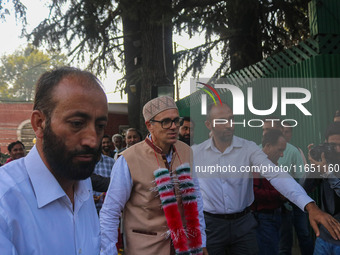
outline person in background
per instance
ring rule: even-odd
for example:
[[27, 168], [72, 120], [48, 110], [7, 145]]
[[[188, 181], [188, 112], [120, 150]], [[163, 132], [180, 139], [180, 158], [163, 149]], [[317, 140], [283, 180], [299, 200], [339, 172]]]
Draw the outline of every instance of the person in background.
[[[115, 161], [114, 159], [103, 154], [102, 154], [99, 161], [98, 161], [96, 165], [93, 173], [102, 177], [110, 178], [111, 172]], [[104, 192], [96, 191], [95, 187], [93, 187], [94, 192], [93, 194], [96, 207], [98, 214], [102, 207], [104, 201], [106, 189]]]
[[135, 128], [131, 128], [127, 129], [125, 137], [126, 147], [127, 148], [128, 148], [137, 143], [141, 141], [142, 140], [142, 136], [140, 132]]
[[115, 148], [114, 151], [114, 159], [117, 160], [119, 153], [123, 151], [125, 148], [123, 146], [123, 136], [119, 134], [114, 134], [112, 137], [112, 141]]
[[106, 156], [111, 157], [113, 158], [114, 156], [114, 151], [112, 150], [113, 144], [111, 139], [110, 136], [109, 136], [105, 134], [103, 137], [102, 142], [102, 154]]
[[[287, 142], [290, 143], [291, 140], [293, 135], [293, 127], [291, 126], [286, 126], [284, 127], [283, 128], [283, 134]], [[301, 148], [296, 146], [296, 147], [299, 151], [303, 160], [304, 164], [307, 164], [307, 161], [305, 156]]]
[[195, 124], [193, 120], [190, 117], [186, 116], [182, 118], [182, 123], [179, 129], [179, 140], [183, 142], [184, 142], [190, 146], [194, 144], [194, 132]]
[[1, 152], [1, 147], [0, 150], [0, 166], [4, 165], [9, 157], [9, 155], [7, 154], [5, 154]]
[[[143, 114], [147, 128], [150, 134], [145, 140], [130, 147], [123, 152], [114, 165], [111, 176], [111, 182], [100, 214], [102, 249], [102, 254], [117, 254], [116, 244], [118, 233], [119, 218], [123, 210], [123, 221], [125, 242], [124, 243], [124, 254], [128, 255], [143, 254], [171, 255], [176, 253], [183, 252], [182, 254], [201, 254], [201, 247], [205, 247], [205, 228], [202, 209], [202, 202], [196, 178], [189, 185], [183, 185], [181, 190], [177, 185], [180, 174], [185, 173], [184, 169], [190, 171], [191, 163], [191, 150], [189, 146], [178, 140], [178, 131], [180, 124], [180, 119], [177, 107], [172, 97], [164, 96], [150, 100], [143, 108]], [[191, 187], [184, 193], [184, 187]], [[205, 248], [203, 254], [207, 254]]]
[[[308, 146], [309, 152], [309, 159], [311, 163], [310, 167], [318, 170], [316, 171], [308, 171], [301, 183], [307, 192], [311, 192], [316, 188], [320, 188], [321, 209], [333, 216], [338, 221], [340, 221], [340, 175], [339, 171], [340, 161], [340, 122], [334, 122], [329, 125], [326, 131], [325, 136], [326, 142], [331, 144], [334, 149], [334, 154], [325, 156], [325, 152], [321, 153], [321, 160], [312, 158], [311, 153], [313, 147], [313, 143]], [[334, 240], [328, 230], [322, 226], [320, 228], [320, 234], [317, 238], [315, 243], [314, 252], [315, 255], [329, 255], [327, 254], [335, 255], [340, 254], [340, 240]]]
[[130, 128], [126, 130], [125, 141], [126, 147], [121, 149], [119, 153], [116, 158], [118, 159], [122, 152], [133, 145], [141, 141], [142, 140], [142, 136], [140, 132], [136, 129], [134, 128]]
[[[280, 235], [280, 246], [279, 255], [292, 255], [293, 239], [293, 226], [297, 235], [299, 243], [299, 247], [302, 255], [309, 255], [313, 254], [313, 242], [310, 234], [307, 214], [306, 214], [299, 208], [287, 200], [282, 207], [281, 214], [281, 222], [282, 220]], [[289, 173], [298, 183], [304, 175], [304, 169], [305, 163], [301, 153], [298, 148], [291, 144], [287, 141], [286, 149], [285, 149], [283, 157], [278, 160], [278, 164], [287, 167], [292, 171]], [[268, 130], [277, 129], [284, 133], [284, 129], [279, 118], [273, 117], [269, 117], [266, 119], [271, 119], [276, 121], [264, 121], [263, 130], [264, 135]], [[290, 140], [292, 137], [292, 128], [287, 130], [284, 136]]]
[[[263, 177], [270, 181], [272, 186], [301, 209], [309, 213], [310, 223], [318, 237], [319, 233], [318, 223], [324, 225], [330, 232], [334, 239], [340, 239], [340, 224], [330, 215], [321, 211], [312, 199], [308, 196], [304, 190], [289, 174], [279, 171], [265, 171], [264, 166], [268, 169], [277, 167], [267, 158], [267, 155], [253, 142], [241, 138], [234, 135], [235, 126], [231, 124], [234, 118], [232, 109], [226, 104], [221, 105], [210, 105], [205, 125], [213, 133], [212, 137], [204, 142], [193, 147], [193, 155], [195, 168], [203, 198], [203, 202], [207, 237], [207, 249], [210, 255], [222, 255], [227, 250], [231, 255], [236, 254], [258, 254], [258, 246], [256, 236], [256, 229], [257, 223], [249, 208], [254, 200], [252, 172], [246, 171], [246, 167], [257, 168]], [[200, 171], [200, 169], [208, 169], [214, 166], [226, 167], [226, 172], [214, 172]], [[222, 124], [213, 125], [215, 119], [224, 119], [229, 121]], [[227, 166], [231, 167], [229, 172]]]
[[[264, 255], [277, 255], [279, 251], [281, 216], [281, 206], [286, 199], [273, 187], [267, 179], [261, 177], [259, 173], [254, 173], [254, 193], [255, 199], [252, 208], [258, 223], [257, 230], [257, 236], [256, 234], [259, 250], [259, 254]], [[279, 158], [283, 156], [287, 143], [281, 131], [273, 129], [264, 134], [262, 140], [262, 150], [275, 165], [278, 165]]]
[[24, 144], [20, 141], [16, 141], [11, 143], [8, 145], [8, 151], [11, 157], [6, 160], [6, 164], [12, 161], [20, 158], [25, 156], [25, 148]]
[[92, 255], [100, 253], [100, 230], [99, 221], [93, 199], [90, 177], [101, 154], [101, 142], [108, 119], [108, 105], [106, 96], [99, 80], [91, 73], [70, 67], [62, 67], [44, 73], [37, 82], [31, 122], [36, 138], [36, 143], [27, 156], [16, 160], [2, 167], [0, 173], [0, 254], [16, 254], [20, 255], [31, 254], [43, 255], [48, 254], [79, 254]]

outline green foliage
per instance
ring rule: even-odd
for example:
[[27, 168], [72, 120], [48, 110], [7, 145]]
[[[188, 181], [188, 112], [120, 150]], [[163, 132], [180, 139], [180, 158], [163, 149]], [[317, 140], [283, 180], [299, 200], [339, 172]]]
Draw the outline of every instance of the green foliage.
[[[188, 5], [182, 8], [173, 20], [175, 32], [180, 33], [186, 33], [192, 36], [199, 33], [205, 38], [203, 43], [199, 46], [188, 50], [179, 51], [175, 57], [179, 59], [178, 66], [182, 62], [186, 63], [187, 69], [184, 75], [191, 72], [195, 74], [200, 72], [202, 68], [212, 57], [213, 50], [220, 52], [222, 58], [222, 62], [214, 75], [216, 77], [221, 76], [233, 70], [230, 60], [231, 56], [235, 51], [235, 47], [244, 52], [247, 44], [250, 44], [254, 51], [258, 51], [256, 62], [266, 57], [292, 46], [305, 39], [309, 34], [308, 19], [307, 15], [308, 11], [308, 2], [311, 0], [228, 0], [226, 1], [204, 1], [205, 5], [198, 5], [195, 7]], [[241, 42], [233, 45], [232, 42], [237, 39]], [[244, 61], [243, 66], [244, 67], [250, 64], [248, 61]], [[177, 0], [177, 4], [179, 7], [183, 1]], [[246, 53], [251, 56], [251, 51]]]
[[4, 1], [0, 0], [0, 22], [3, 21], [5, 21], [6, 17], [6, 15], [11, 15], [10, 10], [7, 5], [7, 3], [11, 2], [12, 7], [13, 5], [15, 17], [21, 19], [25, 25], [26, 23], [26, 7], [22, 4], [20, 0], [10, 0]]
[[[182, 79], [189, 74], [197, 75], [203, 70], [206, 64], [212, 61], [214, 51], [221, 53], [222, 61], [214, 76], [222, 76], [233, 70], [241, 68], [293, 45], [307, 37], [309, 33], [307, 13], [307, 5], [310, 0], [190, 0], [169, 0], [165, 1], [139, 0], [97, 0], [50, 0], [50, 16], [41, 22], [32, 32], [29, 36], [35, 46], [45, 43], [53, 50], [59, 50], [63, 48], [69, 49], [69, 56], [82, 62], [88, 62], [88, 68], [98, 74], [105, 73], [109, 67], [122, 71], [121, 67], [125, 54], [122, 40], [128, 40], [131, 35], [121, 30], [121, 16], [140, 22], [147, 18], [151, 27], [152, 23], [165, 24], [173, 27], [175, 33], [186, 33], [191, 36], [198, 34], [202, 36], [202, 44], [193, 48], [177, 52], [175, 59], [176, 67], [185, 65], [187, 69], [182, 74]], [[142, 41], [144, 31], [139, 31], [141, 45], [146, 45], [148, 41]], [[239, 62], [236, 68], [231, 68], [235, 63], [231, 61], [233, 57]], [[144, 12], [145, 7], [154, 11], [152, 12]], [[171, 8], [165, 3], [170, 1]], [[158, 44], [163, 44], [160, 39]], [[21, 1], [12, 0], [17, 3]]]
[[42, 73], [57, 66], [65, 65], [66, 61], [66, 57], [57, 53], [53, 54], [46, 54], [36, 49], [32, 45], [28, 45], [25, 49], [19, 50], [10, 55], [6, 55], [0, 58], [0, 100], [7, 101], [32, 101], [34, 97], [34, 85]]

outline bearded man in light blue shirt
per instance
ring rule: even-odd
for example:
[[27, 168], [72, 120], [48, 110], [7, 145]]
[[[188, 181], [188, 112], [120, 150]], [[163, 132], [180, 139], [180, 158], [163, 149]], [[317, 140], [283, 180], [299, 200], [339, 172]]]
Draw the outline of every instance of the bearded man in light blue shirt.
[[90, 255], [99, 254], [100, 244], [100, 231], [99, 222], [92, 196], [91, 182], [89, 178], [94, 169], [101, 152], [100, 144], [107, 121], [108, 108], [106, 96], [97, 78], [88, 72], [68, 67], [64, 67], [44, 73], [38, 80], [33, 110], [31, 117], [31, 123], [37, 139], [36, 144], [26, 157], [14, 161], [1, 168], [0, 175], [0, 254], [33, 254], [37, 255], [56, 254], [86, 254]]
[[[270, 166], [275, 170], [275, 166], [258, 146], [253, 142], [234, 136], [233, 113], [231, 108], [227, 105], [214, 105], [209, 109], [206, 122], [207, 127], [212, 133], [212, 137], [204, 142], [193, 147], [195, 171], [198, 177], [203, 199], [203, 206], [205, 217], [207, 240], [207, 248], [209, 255], [216, 255], [225, 254], [225, 250], [229, 250], [229, 254], [258, 254], [256, 238], [256, 221], [250, 211], [249, 206], [254, 202], [252, 171], [256, 170], [264, 177], [283, 195], [300, 208], [308, 212], [311, 225], [318, 237], [319, 231], [317, 224], [321, 224], [329, 230], [333, 238], [340, 238], [340, 223], [329, 215], [321, 211], [298, 183], [287, 173], [277, 171], [269, 170]], [[214, 125], [215, 119], [226, 120], [223, 124]], [[265, 165], [268, 171], [264, 170]]]

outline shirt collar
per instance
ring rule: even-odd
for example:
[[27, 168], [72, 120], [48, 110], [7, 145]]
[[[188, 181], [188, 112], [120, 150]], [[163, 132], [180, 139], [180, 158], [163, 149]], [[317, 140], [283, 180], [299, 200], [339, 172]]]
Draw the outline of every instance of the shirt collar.
[[101, 155], [99, 161], [96, 163], [101, 162], [105, 161], [104, 160], [104, 156], [106, 155], [102, 154]]
[[[240, 138], [234, 135], [232, 139], [232, 143], [231, 144], [225, 151], [225, 152], [229, 152], [230, 151], [235, 147], [242, 147], [242, 142]], [[209, 149], [214, 150], [212, 151], [217, 151], [219, 152], [215, 145], [214, 146], [213, 138], [209, 138], [207, 143], [204, 149], [208, 150]]]
[[162, 149], [153, 143], [151, 136], [151, 134], [149, 134], [145, 139], [146, 144], [148, 144], [153, 150], [154, 148], [154, 151], [160, 154], [165, 155], [168, 159], [169, 157], [171, 158], [173, 153], [174, 147], [173, 149], [174, 145], [171, 145], [170, 150], [168, 154], [163, 153]]
[[[38, 208], [44, 207], [46, 205], [62, 197], [66, 196], [66, 194], [55, 178], [46, 166], [42, 160], [35, 146], [34, 146], [25, 158], [25, 163], [29, 177], [31, 181], [38, 205]], [[84, 201], [89, 198], [89, 191], [84, 181], [79, 181], [75, 188], [75, 195], [80, 199]]]

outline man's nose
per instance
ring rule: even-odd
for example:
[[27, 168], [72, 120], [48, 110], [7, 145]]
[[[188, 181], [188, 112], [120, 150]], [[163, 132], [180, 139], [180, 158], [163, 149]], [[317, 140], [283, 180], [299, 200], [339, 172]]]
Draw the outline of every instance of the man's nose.
[[177, 127], [173, 121], [171, 123], [170, 129], [176, 129]]
[[85, 131], [84, 129], [84, 134], [82, 140], [82, 146], [87, 146], [91, 148], [96, 148], [97, 146], [99, 137], [96, 131], [96, 130], [95, 126], [89, 125], [86, 129]]

